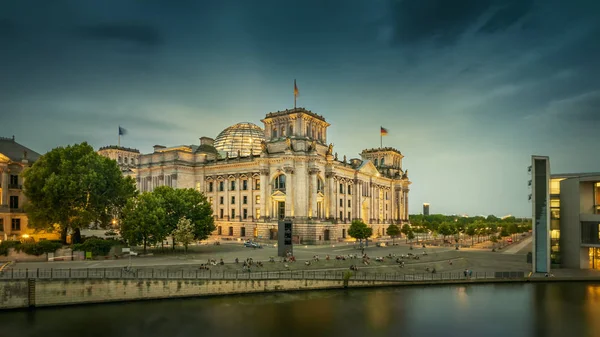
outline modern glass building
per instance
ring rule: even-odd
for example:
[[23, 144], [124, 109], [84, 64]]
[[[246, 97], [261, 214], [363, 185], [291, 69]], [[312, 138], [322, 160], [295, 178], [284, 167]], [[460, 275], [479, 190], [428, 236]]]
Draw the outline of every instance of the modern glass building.
[[550, 169], [549, 158], [544, 156], [532, 156], [532, 163], [530, 170], [532, 177], [530, 184], [532, 187], [532, 193], [530, 197], [532, 202], [532, 228], [533, 226], [532, 271], [535, 273], [548, 273], [550, 270], [550, 217], [548, 207], [550, 196], [549, 191]]

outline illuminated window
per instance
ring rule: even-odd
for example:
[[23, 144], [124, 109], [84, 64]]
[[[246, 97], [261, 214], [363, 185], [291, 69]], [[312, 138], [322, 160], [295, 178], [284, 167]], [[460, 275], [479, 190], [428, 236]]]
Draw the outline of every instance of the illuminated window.
[[256, 215], [255, 217], [256, 219], [260, 219], [260, 209], [256, 209], [255, 211]]
[[560, 194], [560, 181], [564, 179], [552, 179], [550, 182], [550, 194]]
[[255, 202], [256, 204], [260, 204], [260, 196], [255, 196]]
[[255, 179], [255, 190], [260, 190], [260, 179]]
[[324, 185], [323, 181], [319, 178], [317, 180], [317, 191], [323, 193], [324, 193]]
[[209, 200], [209, 202], [212, 206], [213, 202], [213, 197], [210, 197]]

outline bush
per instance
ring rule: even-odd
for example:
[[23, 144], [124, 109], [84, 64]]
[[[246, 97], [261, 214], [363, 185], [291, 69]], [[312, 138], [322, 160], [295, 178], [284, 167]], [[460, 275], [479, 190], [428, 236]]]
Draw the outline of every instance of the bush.
[[86, 238], [84, 242], [80, 244], [74, 244], [72, 247], [74, 251], [78, 251], [91, 252], [93, 256], [105, 256], [109, 254], [111, 247], [121, 243], [116, 240], [104, 240], [100, 238], [94, 237], [90, 237]]
[[4, 242], [0, 243], [0, 255], [4, 256], [8, 256], [9, 247], [10, 248], [15, 248], [19, 247], [21, 243], [18, 241], [2, 241]]
[[62, 244], [54, 242], [43, 240], [45, 241], [33, 242], [26, 242], [14, 247], [16, 251], [25, 253], [29, 255], [33, 255], [37, 256], [41, 255], [45, 253], [53, 253], [58, 249], [62, 247]]

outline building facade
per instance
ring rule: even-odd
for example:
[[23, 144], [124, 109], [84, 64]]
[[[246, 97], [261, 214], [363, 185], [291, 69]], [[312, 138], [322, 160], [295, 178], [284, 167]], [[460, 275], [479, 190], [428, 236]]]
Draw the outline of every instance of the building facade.
[[348, 239], [348, 228], [352, 220], [360, 219], [373, 228], [374, 236], [384, 236], [388, 225], [408, 223], [409, 181], [408, 172], [403, 169], [403, 154], [395, 148], [379, 148], [363, 150], [359, 158], [339, 157], [327, 140], [327, 130], [330, 125], [323, 117], [303, 108], [267, 113], [262, 121], [264, 129], [248, 122], [237, 124], [221, 132], [215, 141], [207, 137], [200, 138], [200, 144], [171, 147], [155, 145], [153, 153], [139, 155], [136, 167], [129, 174], [134, 177], [141, 192], [151, 191], [158, 186], [170, 186], [176, 188], [194, 188], [204, 193], [212, 205], [217, 229], [214, 234], [220, 236], [275, 239], [277, 235], [277, 222], [284, 218], [294, 222], [294, 242], [319, 243]]
[[19, 239], [24, 235], [30, 236], [36, 239], [43, 238], [54, 238], [53, 234], [49, 234], [42, 232], [35, 232], [28, 229], [28, 219], [23, 207], [27, 200], [23, 190], [23, 171], [34, 163], [41, 155], [24, 146], [16, 142], [14, 136], [10, 138], [0, 137], [0, 240], [15, 240]]
[[122, 172], [130, 172], [133, 168], [137, 167], [140, 151], [136, 149], [129, 148], [117, 146], [107, 146], [99, 148], [98, 152], [101, 155], [107, 157], [116, 161], [118, 165]]
[[430, 214], [430, 204], [428, 203], [423, 203], [423, 215], [425, 216], [429, 216]]

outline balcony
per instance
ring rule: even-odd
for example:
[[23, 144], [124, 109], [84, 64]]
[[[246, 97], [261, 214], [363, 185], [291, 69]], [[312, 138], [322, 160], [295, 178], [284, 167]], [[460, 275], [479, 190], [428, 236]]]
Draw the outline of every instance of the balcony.
[[11, 189], [20, 189], [18, 190], [22, 189], [22, 185], [16, 184], [8, 184], [8, 188]]

